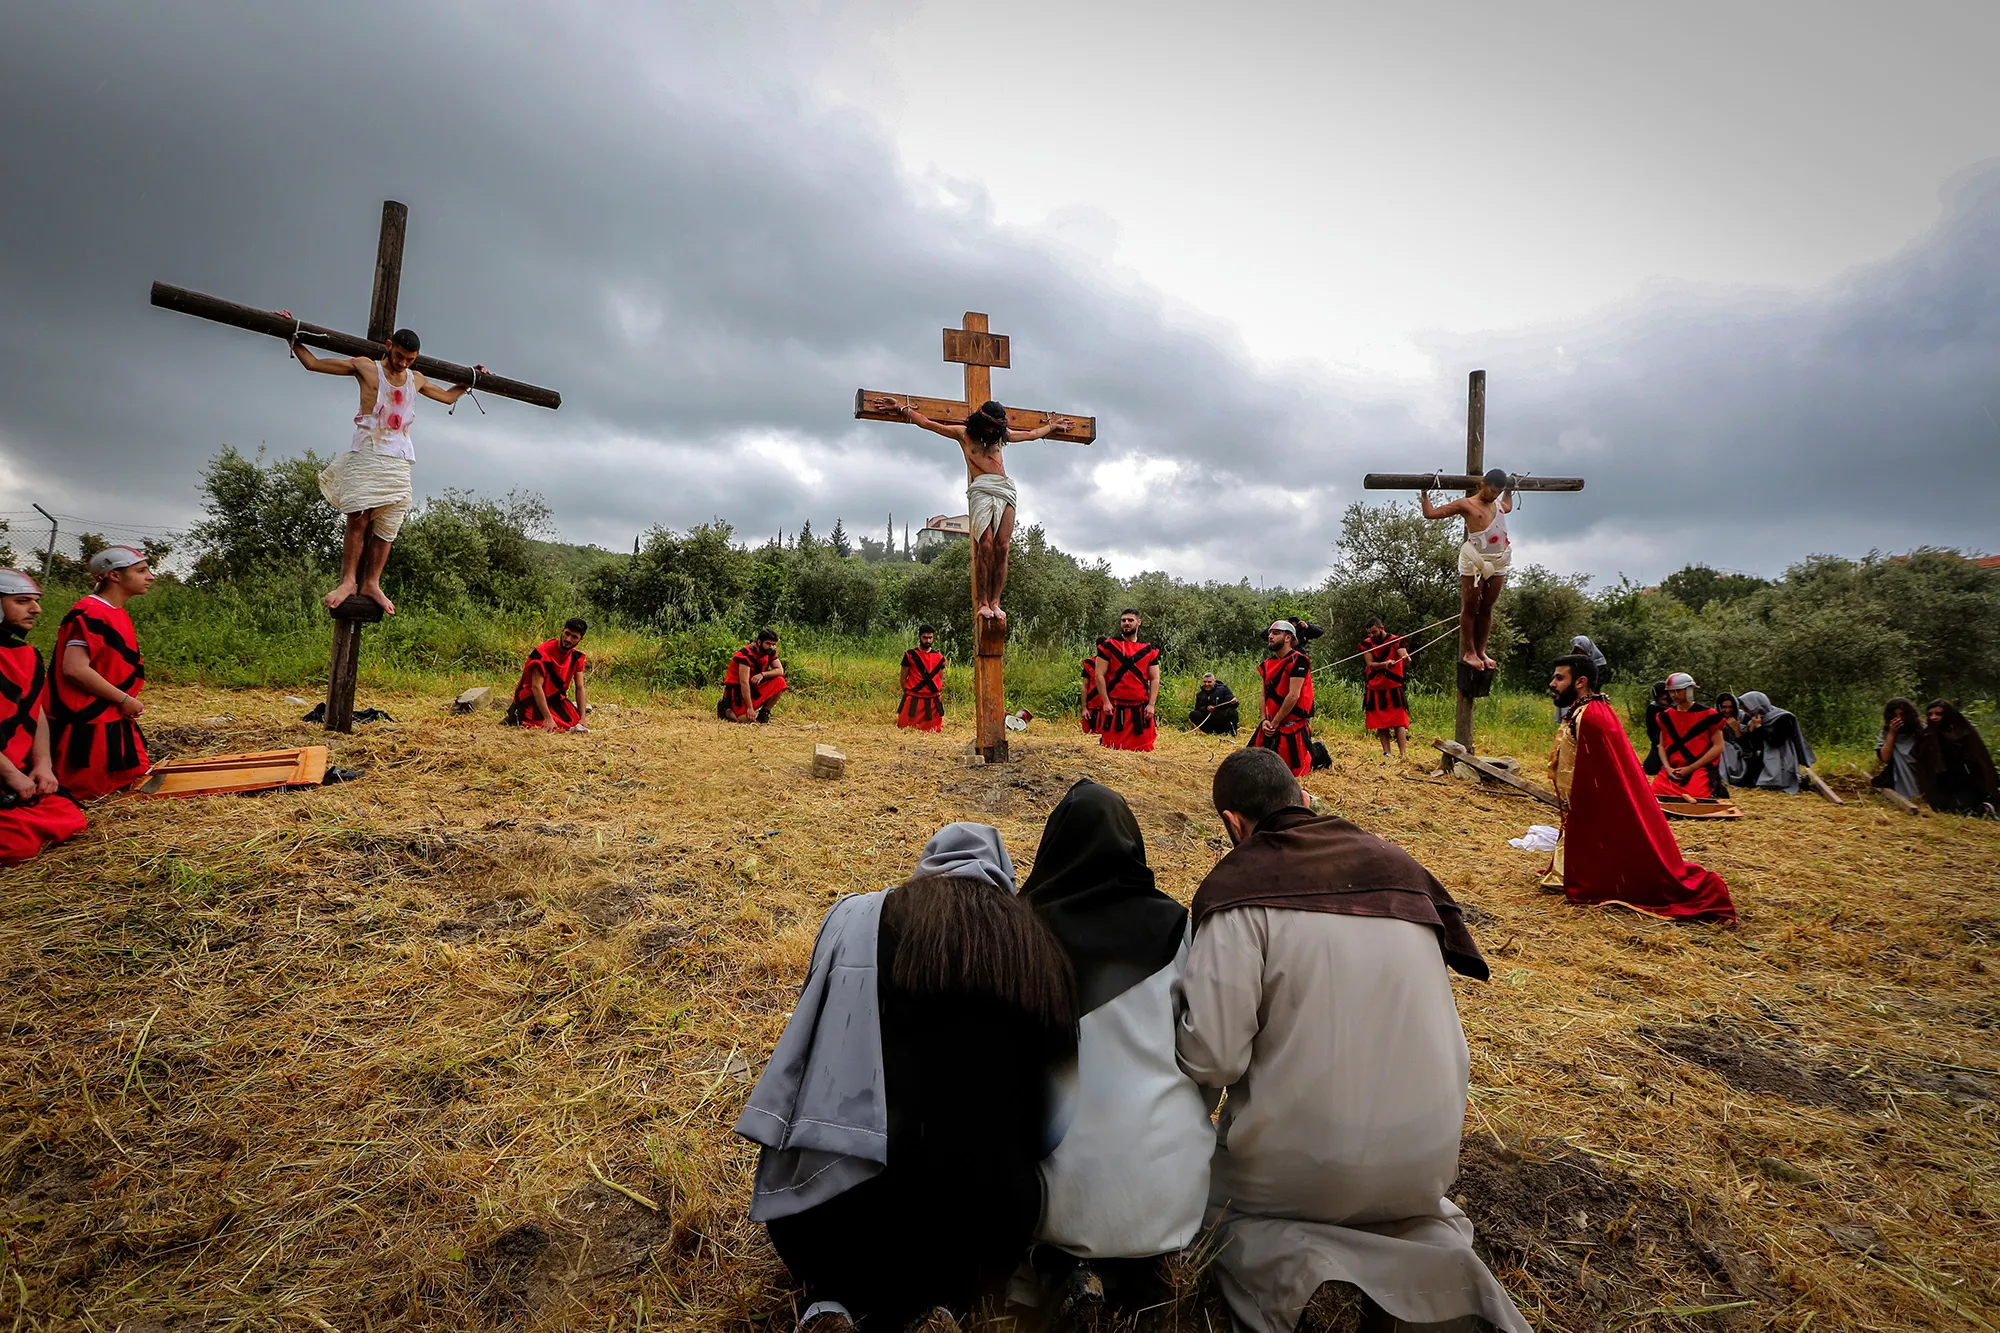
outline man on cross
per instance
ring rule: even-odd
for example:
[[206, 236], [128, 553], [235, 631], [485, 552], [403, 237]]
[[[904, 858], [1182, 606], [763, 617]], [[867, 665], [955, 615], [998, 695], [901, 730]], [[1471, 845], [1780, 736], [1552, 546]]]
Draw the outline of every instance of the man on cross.
[[1006, 444], [1038, 440], [1056, 432], [1076, 429], [1076, 423], [1067, 417], [1050, 414], [1041, 426], [1028, 432], [1008, 428], [1006, 409], [996, 401], [986, 401], [961, 426], [935, 423], [907, 402], [885, 396], [870, 402], [875, 411], [897, 414], [909, 422], [959, 443], [968, 469], [968, 508], [974, 551], [972, 566], [975, 604], [982, 618], [1005, 621], [1000, 601], [1006, 582], [1010, 540], [1014, 531], [1017, 487], [1005, 473], [1001, 450]]
[[1435, 520], [1464, 517], [1467, 533], [1459, 553], [1458, 564], [1461, 586], [1461, 613], [1458, 631], [1462, 662], [1476, 670], [1492, 670], [1498, 665], [1486, 652], [1494, 612], [1512, 558], [1505, 518], [1515, 504], [1509, 475], [1498, 468], [1485, 472], [1479, 492], [1434, 507], [1429, 490], [1420, 491], [1420, 507], [1425, 518]]
[[[294, 337], [289, 347], [302, 366], [311, 372], [355, 378], [359, 385], [359, 408], [349, 449], [318, 477], [323, 496], [346, 517], [340, 582], [323, 600], [332, 609], [358, 593], [378, 602], [388, 615], [396, 609], [379, 584], [391, 546], [411, 506], [414, 447], [410, 434], [416, 395], [454, 405], [472, 386], [438, 387], [413, 368], [421, 345], [417, 333], [404, 327], [388, 337], [383, 362], [367, 357], [321, 358]], [[279, 318], [294, 319], [289, 310], [280, 310]], [[474, 365], [475, 380], [486, 368]]]

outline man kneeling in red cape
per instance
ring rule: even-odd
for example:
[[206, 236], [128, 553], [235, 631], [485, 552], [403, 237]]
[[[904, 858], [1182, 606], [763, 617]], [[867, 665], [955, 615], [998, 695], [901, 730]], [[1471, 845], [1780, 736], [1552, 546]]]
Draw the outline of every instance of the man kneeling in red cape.
[[1543, 887], [1562, 889], [1572, 903], [1622, 905], [1647, 914], [1670, 919], [1708, 918], [1733, 922], [1737, 913], [1722, 877], [1684, 859], [1615, 710], [1598, 690], [1599, 667], [1586, 656], [1557, 658], [1549, 688], [1559, 705], [1569, 710], [1559, 727], [1550, 765], [1553, 787], [1564, 803], [1561, 836]]

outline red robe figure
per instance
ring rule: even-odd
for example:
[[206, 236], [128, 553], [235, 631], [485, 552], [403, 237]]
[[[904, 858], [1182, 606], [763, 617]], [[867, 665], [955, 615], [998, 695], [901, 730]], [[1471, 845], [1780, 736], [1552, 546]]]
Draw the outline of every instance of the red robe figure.
[[942, 678], [946, 663], [944, 654], [934, 651], [935, 630], [930, 624], [919, 626], [918, 646], [906, 651], [902, 659], [902, 699], [897, 712], [897, 727], [939, 732], [943, 730]]
[[40, 655], [24, 638], [40, 615], [40, 589], [30, 575], [15, 569], [0, 569], [0, 866], [14, 865], [38, 855], [45, 848], [73, 837], [87, 826], [83, 812], [69, 796], [60, 792], [51, 761], [47, 674]]
[[89, 559], [97, 590], [78, 601], [61, 623], [56, 637], [51, 739], [56, 776], [63, 789], [80, 800], [94, 799], [138, 782], [150, 768], [143, 735], [136, 720], [146, 711], [138, 696], [143, 691], [145, 672], [127, 602], [149, 590], [154, 578], [146, 553], [127, 546], [109, 546]]
[[1722, 713], [1694, 701], [1696, 684], [1691, 675], [1676, 672], [1666, 681], [1668, 706], [1656, 714], [1662, 768], [1651, 777], [1650, 788], [1668, 813], [1688, 817], [1738, 817], [1742, 813], [1730, 800], [1720, 767], [1727, 737]]
[[1595, 690], [1599, 667], [1587, 657], [1571, 656], [1556, 661], [1549, 687], [1558, 704], [1570, 710], [1559, 727], [1555, 753], [1551, 757], [1552, 786], [1564, 802], [1560, 840], [1543, 886], [1562, 889], [1572, 903], [1616, 904], [1668, 919], [1707, 918], [1734, 922], [1737, 913], [1722, 877], [1684, 859], [1613, 706]]
[[[557, 638], [542, 642], [529, 653], [504, 722], [554, 731], [588, 731], [585, 721], [586, 697], [584, 674], [588, 668], [587, 658], [578, 646], [587, 632], [587, 622], [580, 618], [570, 618]], [[568, 691], [575, 684], [575, 700], [570, 699]]]
[[767, 723], [775, 700], [788, 688], [783, 664], [778, 653], [779, 636], [775, 628], [765, 627], [759, 631], [757, 638], [736, 651], [730, 660], [717, 709], [718, 719], [740, 723]]
[[1096, 660], [1100, 744], [1105, 747], [1149, 752], [1154, 749], [1157, 732], [1157, 698], [1160, 674], [1160, 652], [1157, 646], [1138, 639], [1141, 616], [1129, 607], [1121, 612], [1119, 635], [1098, 640]]
[[1081, 660], [1081, 725], [1084, 732], [1091, 734], [1100, 734], [1103, 729], [1103, 717], [1099, 702], [1100, 697], [1097, 670], [1099, 658], [1094, 652]]
[[1369, 622], [1367, 635], [1359, 646], [1362, 655], [1365, 676], [1364, 697], [1364, 728], [1378, 734], [1385, 757], [1389, 752], [1391, 741], [1395, 742], [1399, 754], [1406, 755], [1409, 721], [1406, 684], [1409, 656], [1401, 636], [1391, 635], [1379, 616]]
[[1262, 720], [1248, 745], [1275, 751], [1298, 779], [1309, 778], [1312, 768], [1310, 720], [1314, 705], [1311, 657], [1296, 648], [1298, 630], [1292, 621], [1274, 621], [1267, 631], [1267, 655], [1257, 666], [1263, 681]]

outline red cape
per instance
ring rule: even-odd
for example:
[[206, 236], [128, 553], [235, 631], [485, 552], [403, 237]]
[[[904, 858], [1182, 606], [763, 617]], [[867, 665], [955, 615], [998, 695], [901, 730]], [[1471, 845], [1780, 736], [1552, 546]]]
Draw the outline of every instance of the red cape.
[[1684, 859], [1613, 707], [1601, 699], [1588, 702], [1576, 714], [1577, 750], [1564, 829], [1564, 892], [1573, 903], [1620, 904], [1658, 917], [1736, 920], [1736, 911], [1722, 877]]

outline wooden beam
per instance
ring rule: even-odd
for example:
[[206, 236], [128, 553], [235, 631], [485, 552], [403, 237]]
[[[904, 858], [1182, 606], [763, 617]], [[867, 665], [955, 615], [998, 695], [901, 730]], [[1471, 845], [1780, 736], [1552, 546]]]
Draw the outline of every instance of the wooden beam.
[[[1470, 372], [1468, 384], [1466, 471], [1470, 484], [1465, 488], [1469, 494], [1480, 487], [1479, 478], [1484, 469], [1484, 420], [1486, 389], [1486, 372], [1481, 369]], [[1465, 672], [1461, 670], [1455, 710], [1454, 742], [1465, 754], [1470, 755], [1474, 748], [1475, 697], [1466, 687]], [[1474, 630], [1462, 613], [1458, 636], [1462, 655], [1474, 645]], [[1448, 757], [1445, 766], [1449, 770], [1450, 762]]]
[[943, 330], [943, 359], [948, 362], [997, 368], [1010, 368], [1010, 344], [1007, 336], [977, 330], [948, 328]]
[[976, 645], [975, 670], [975, 750], [988, 763], [1006, 762], [1009, 757], [1009, 744], [1005, 721], [1003, 654], [1008, 632], [1008, 623], [978, 617], [975, 609], [974, 618]]
[[[904, 419], [894, 411], [878, 411], [867, 406], [871, 400], [885, 398], [908, 404], [927, 417], [942, 424], [962, 425], [979, 403], [968, 405], [962, 401], [862, 389], [856, 393], [854, 419], [903, 423]], [[1080, 424], [1079, 430], [1052, 432], [1046, 439], [1089, 445], [1096, 439], [1095, 418], [1063, 413], [1055, 413]], [[1007, 411], [1010, 429], [1026, 431], [1038, 429], [1052, 414], [1032, 409], [1009, 407]], [[485, 387], [487, 380], [482, 377], [481, 388]], [[984, 367], [968, 367], [968, 371]]]
[[[281, 318], [274, 312], [252, 308], [158, 281], [152, 285], [151, 303], [155, 306], [253, 332], [289, 341], [297, 327], [301, 343], [345, 356], [367, 356], [379, 359], [385, 355], [383, 343], [355, 337], [316, 325]], [[562, 398], [557, 391], [488, 373], [477, 377], [477, 391], [551, 409], [559, 408]], [[414, 367], [428, 378], [449, 384], [470, 384], [473, 380], [473, 368], [425, 355], [417, 357]]]
[[[1413, 474], [1369, 473], [1364, 476], [1363, 488], [1373, 490], [1478, 490], [1482, 480], [1480, 476], [1472, 474], [1419, 473]], [[1510, 475], [1512, 489], [1523, 492], [1576, 492], [1585, 489], [1585, 479], [1573, 477], [1542, 477]]]
[[[967, 359], [963, 364], [964, 401], [970, 410], [976, 409], [992, 398], [990, 368], [992, 363]], [[974, 337], [988, 337], [988, 316], [977, 312], [967, 312], [962, 319], [962, 334]]]
[[1801, 765], [1798, 770], [1807, 777], [1811, 783], [1827, 800], [1838, 806], [1844, 805], [1843, 799], [1833, 792], [1830, 788], [1811, 767]]
[[1540, 802], [1561, 810], [1561, 802], [1553, 793], [1514, 774], [1490, 764], [1472, 755], [1469, 750], [1455, 742], [1433, 739], [1432, 744], [1449, 760], [1467, 765], [1482, 775], [1522, 792]]
[[384, 202], [374, 285], [366, 338], [373, 342], [385, 342], [395, 330], [400, 281], [400, 273], [408, 212], [404, 204], [392, 200]]
[[1876, 793], [1887, 799], [1906, 813], [1913, 816], [1921, 815], [1923, 811], [1916, 805], [1891, 788], [1872, 788]]

